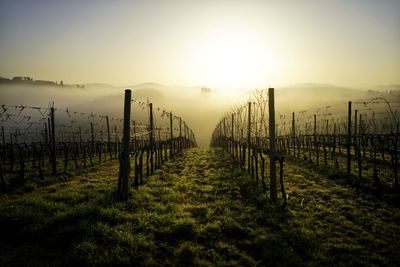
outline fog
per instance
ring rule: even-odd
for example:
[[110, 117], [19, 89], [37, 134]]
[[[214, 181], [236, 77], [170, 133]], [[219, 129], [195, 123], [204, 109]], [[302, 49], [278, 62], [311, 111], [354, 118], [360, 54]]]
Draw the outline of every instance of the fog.
[[[8, 106], [23, 105], [34, 107], [48, 107], [53, 101], [59, 115], [62, 111], [90, 113], [118, 118], [122, 118], [124, 92], [124, 88], [131, 88], [134, 101], [132, 107], [132, 119], [139, 123], [146, 124], [148, 119], [147, 110], [140, 107], [139, 102], [144, 103], [152, 102], [154, 107], [156, 124], [167, 123], [160, 116], [164, 111], [168, 112], [172, 111], [174, 115], [180, 117], [193, 129], [199, 146], [208, 146], [212, 132], [219, 119], [226, 113], [231, 111], [233, 107], [243, 104], [253, 97], [254, 90], [220, 90], [212, 88], [208, 92], [198, 87], [188, 87], [168, 86], [152, 83], [146, 83], [132, 86], [118, 87], [102, 84], [86, 84], [84, 89], [71, 86], [48, 86], [0, 84], [0, 105], [4, 104]], [[275, 103], [277, 115], [294, 111], [309, 110], [357, 99], [368, 99], [379, 93], [365, 90], [346, 88], [320, 84], [302, 84], [277, 88], [275, 92], [276, 96]], [[8, 114], [20, 112], [8, 110]], [[6, 120], [3, 115], [2, 120]]]

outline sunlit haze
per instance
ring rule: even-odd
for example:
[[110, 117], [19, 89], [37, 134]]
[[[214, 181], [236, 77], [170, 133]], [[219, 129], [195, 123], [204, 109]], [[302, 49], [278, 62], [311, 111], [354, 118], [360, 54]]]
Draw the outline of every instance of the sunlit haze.
[[0, 266], [350, 266], [400, 266], [400, 184], [399, 180], [400, 136], [400, 0], [0, 0]]
[[156, 82], [168, 85], [201, 86], [228, 88], [249, 88], [306, 82], [315, 82], [357, 87], [400, 83], [400, 1], [198, 1], [5, 1], [0, 2], [0, 74], [7, 77], [20, 76], [30, 76], [35, 78], [71, 82], [99, 82], [122, 86], [144, 82]]

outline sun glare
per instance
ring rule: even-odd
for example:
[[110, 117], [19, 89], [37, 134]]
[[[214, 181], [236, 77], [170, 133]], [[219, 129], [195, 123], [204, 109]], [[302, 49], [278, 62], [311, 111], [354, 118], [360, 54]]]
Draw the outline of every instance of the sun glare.
[[265, 45], [267, 43], [261, 39], [253, 32], [238, 28], [225, 28], [216, 30], [209, 31], [204, 34], [191, 46], [189, 50], [186, 64], [188, 73], [193, 76], [193, 80], [199, 81], [209, 86], [224, 88], [247, 88], [257, 86], [270, 82], [276, 71], [277, 61], [271, 48]]

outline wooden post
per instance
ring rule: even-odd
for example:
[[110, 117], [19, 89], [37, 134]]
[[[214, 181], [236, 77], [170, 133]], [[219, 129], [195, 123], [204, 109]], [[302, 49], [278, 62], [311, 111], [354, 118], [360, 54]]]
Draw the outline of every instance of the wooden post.
[[3, 172], [1, 166], [1, 161], [4, 160], [5, 160], [6, 151], [6, 147], [5, 134], [4, 127], [2, 124], [2, 140], [3, 148], [2, 155], [1, 155], [3, 159], [0, 159], [0, 170], [1, 180], [2, 184], [0, 184], [0, 191], [3, 187], [4, 188]]
[[163, 151], [162, 146], [161, 133], [161, 129], [159, 128], [157, 128], [158, 136], [158, 148], [159, 152], [158, 157], [158, 162], [159, 168], [163, 162], [163, 153], [162, 155]]
[[114, 144], [115, 150], [115, 154], [116, 158], [118, 158], [118, 154], [120, 153], [118, 153], [119, 145], [119, 138], [117, 134], [117, 127], [118, 126], [114, 125], [114, 138], [115, 146]]
[[170, 113], [170, 159], [172, 159], [173, 155], [173, 115], [171, 111]]
[[251, 102], [248, 102], [248, 130], [247, 143], [248, 151], [247, 149], [248, 155], [248, 169], [247, 167], [248, 172], [250, 172], [250, 168], [251, 154]]
[[349, 176], [351, 172], [351, 141], [352, 137], [351, 136], [352, 132], [351, 125], [351, 117], [352, 113], [351, 108], [351, 101], [349, 101], [348, 104], [348, 128], [347, 145], [347, 175]]
[[187, 132], [186, 127], [187, 129], [186, 122], [184, 122], [184, 123], [184, 147], [187, 148]]
[[50, 119], [50, 115], [47, 119], [47, 123], [45, 122], [46, 131], [45, 132], [47, 135], [47, 141], [48, 139], [47, 145], [50, 145], [51, 141], [51, 134]]
[[316, 152], [316, 162], [318, 166], [319, 163], [319, 148], [317, 142], [317, 127], [316, 118], [316, 114], [314, 114], [314, 145]]
[[400, 126], [398, 121], [396, 121], [395, 124], [396, 127], [396, 131], [394, 141], [394, 161], [393, 168], [395, 184], [395, 189], [398, 190], [399, 188], [398, 169], [398, 161], [399, 163], [398, 156], [398, 148], [399, 130], [399, 126]]
[[338, 170], [338, 162], [336, 154], [335, 155], [337, 143], [336, 140], [336, 123], [334, 123], [333, 138], [333, 142], [332, 155], [332, 159], [334, 162], [336, 170], [337, 168]]
[[180, 116], [179, 121], [179, 152], [181, 152], [183, 148], [182, 147], [182, 139], [181, 141], [182, 137], [182, 119]]
[[235, 140], [234, 135], [234, 115], [232, 112], [231, 117], [231, 130], [232, 140], [231, 151], [231, 155], [233, 158], [234, 159], [235, 152], [234, 149], [234, 144]]
[[357, 123], [358, 117], [358, 111], [359, 110], [355, 109], [354, 120], [354, 131], [353, 140], [353, 144], [355, 151], [355, 155], [357, 152], [357, 135], [358, 121]]
[[274, 88], [269, 88], [268, 93], [269, 98], [268, 96], [269, 102], [268, 100], [269, 108], [269, 122], [270, 156], [270, 197], [275, 206], [276, 208], [277, 206], [277, 195], [276, 172], [276, 166], [275, 161], [276, 157], [275, 144], [276, 140], [275, 139], [275, 118], [274, 95]]
[[186, 137], [185, 143], [187, 149], [189, 146], [188, 137], [189, 139], [188, 132], [188, 126], [186, 125], [186, 121], [185, 123], [185, 131], [184, 129], [185, 135], [185, 139]]
[[52, 147], [51, 151], [52, 165], [52, 174], [53, 176], [57, 175], [57, 171], [56, 164], [57, 164], [56, 159], [56, 151], [55, 132], [55, 120], [54, 111], [54, 107], [51, 107], [51, 135]]
[[50, 115], [47, 119], [47, 123], [48, 137], [49, 142], [47, 143], [50, 145], [52, 139], [51, 134], [51, 126]]
[[296, 144], [295, 140], [296, 142], [295, 129], [295, 114], [296, 113], [292, 112], [292, 139], [293, 145], [292, 143], [293, 149], [293, 155], [295, 159], [296, 156]]
[[153, 107], [152, 103], [149, 103], [149, 125], [150, 123], [149, 128], [149, 138], [150, 146], [153, 147], [153, 136], [154, 136], [153, 132], [154, 128], [153, 121]]
[[111, 138], [110, 131], [109, 122], [109, 118], [110, 117], [106, 116], [106, 120], [107, 132], [108, 144], [108, 148], [110, 159], [112, 159], [111, 144]]
[[150, 126], [149, 132], [149, 136], [150, 150], [149, 148], [150, 154], [150, 166], [151, 174], [153, 173], [154, 169], [153, 157], [154, 141], [154, 133], [153, 116], [153, 106], [151, 102], [149, 105], [149, 117], [150, 123], [149, 128]]
[[82, 136], [81, 127], [77, 128], [79, 129], [79, 137], [80, 149], [82, 152]]
[[91, 149], [90, 153], [93, 154], [95, 153], [93, 153], [94, 149], [94, 131], [93, 124], [94, 123], [90, 122], [91, 136]]
[[[4, 127], [2, 124], [2, 143], [5, 148], [6, 143], [5, 142], [5, 134]], [[45, 127], [46, 129], [46, 124]]]
[[223, 136], [224, 144], [224, 148], [226, 152], [227, 150], [227, 134], [226, 123], [226, 119], [224, 116], [223, 121], [223, 132], [224, 138]]
[[129, 187], [128, 188], [129, 183], [130, 161], [129, 162], [130, 146], [130, 128], [131, 106], [131, 90], [126, 88], [125, 92], [124, 115], [123, 141], [122, 152], [120, 156], [120, 168], [118, 184], [118, 192], [117, 199], [124, 201], [128, 199]]
[[[356, 108], [355, 112], [354, 125], [354, 144], [355, 154], [357, 159], [358, 169], [358, 177], [361, 178], [362, 178], [362, 174], [361, 161], [360, 149], [359, 142], [360, 138], [357, 139], [357, 134], [361, 135], [361, 131], [360, 129], [356, 130], [359, 126], [357, 121], [358, 117], [358, 111]], [[360, 115], [360, 121], [361, 119], [361, 113]]]
[[13, 134], [11, 132], [10, 134], [10, 170], [12, 173], [14, 166], [14, 151], [13, 140], [13, 136], [12, 138]]
[[49, 149], [49, 153], [48, 154], [49, 158], [49, 162], [51, 165], [52, 158], [51, 153], [52, 147], [51, 149], [52, 144], [51, 129], [51, 119], [50, 121], [51, 114], [47, 119], [48, 134], [49, 138], [49, 143], [47, 144], [48, 146], [47, 148]]

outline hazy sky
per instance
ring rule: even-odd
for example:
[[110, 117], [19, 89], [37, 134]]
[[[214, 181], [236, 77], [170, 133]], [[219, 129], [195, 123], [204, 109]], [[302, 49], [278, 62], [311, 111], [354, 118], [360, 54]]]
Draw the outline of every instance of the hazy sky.
[[63, 80], [67, 82], [100, 82], [118, 85], [125, 85], [151, 81], [172, 85], [204, 85], [212, 87], [257, 87], [304, 82], [317, 82], [353, 86], [363, 86], [400, 83], [400, 1], [367, 0], [305, 1], [114, 1], [12, 0], [8, 1], [0, 0], [0, 76], [28, 75], [36, 79]]

